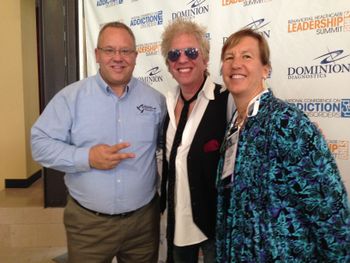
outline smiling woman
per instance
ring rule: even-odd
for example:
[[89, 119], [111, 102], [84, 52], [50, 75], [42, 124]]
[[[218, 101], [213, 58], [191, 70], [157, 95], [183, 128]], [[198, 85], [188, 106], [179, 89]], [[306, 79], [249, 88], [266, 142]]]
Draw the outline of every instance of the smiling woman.
[[217, 218], [217, 259], [219, 263], [237, 262], [350, 262], [350, 211], [348, 198], [335, 161], [322, 134], [303, 112], [294, 106], [275, 97], [265, 86], [264, 81], [270, 70], [269, 47], [262, 35], [250, 29], [243, 29], [229, 36], [222, 49], [222, 74], [224, 82], [233, 97], [237, 110], [233, 116], [229, 127], [237, 127], [234, 132], [227, 132], [222, 148], [217, 180], [218, 195]]

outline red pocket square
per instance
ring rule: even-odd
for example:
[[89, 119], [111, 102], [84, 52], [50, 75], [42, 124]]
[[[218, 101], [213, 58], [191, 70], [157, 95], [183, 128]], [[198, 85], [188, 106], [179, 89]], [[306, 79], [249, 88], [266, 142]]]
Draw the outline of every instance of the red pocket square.
[[212, 152], [218, 150], [220, 146], [218, 141], [214, 139], [213, 139], [209, 141], [204, 145], [203, 150], [205, 153]]

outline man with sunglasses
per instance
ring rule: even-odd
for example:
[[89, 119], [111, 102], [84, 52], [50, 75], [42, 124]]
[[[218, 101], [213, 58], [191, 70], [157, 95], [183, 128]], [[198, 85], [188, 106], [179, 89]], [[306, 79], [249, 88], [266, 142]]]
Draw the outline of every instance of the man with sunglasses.
[[216, 209], [216, 191], [215, 187], [216, 171], [219, 158], [219, 149], [224, 136], [227, 120], [227, 110], [228, 92], [222, 87], [211, 80], [207, 69], [209, 57], [209, 42], [204, 28], [194, 22], [179, 19], [168, 25], [162, 35], [161, 50], [169, 71], [178, 84], [174, 90], [168, 93], [166, 98], [167, 102], [168, 116], [165, 121], [163, 134], [165, 139], [163, 150], [163, 158], [161, 206], [163, 212], [167, 206], [167, 224], [168, 262], [185, 263], [198, 263], [198, 255], [200, 248], [203, 253], [205, 263], [215, 262], [215, 231]]
[[137, 54], [134, 34], [128, 26], [119, 22], [112, 22], [103, 26], [99, 33], [97, 47], [95, 51], [96, 60], [100, 67], [96, 75], [74, 83], [60, 91], [50, 102], [32, 128], [32, 147], [33, 157], [44, 166], [65, 172], [65, 181], [69, 194], [67, 205], [64, 212], [64, 222], [67, 234], [68, 256], [69, 263], [94, 263], [111, 262], [115, 256], [119, 262], [130, 263], [156, 263], [158, 258], [159, 236], [159, 200], [156, 190], [156, 169], [155, 154], [162, 123], [166, 112], [164, 96], [157, 91], [132, 76], [136, 61]]

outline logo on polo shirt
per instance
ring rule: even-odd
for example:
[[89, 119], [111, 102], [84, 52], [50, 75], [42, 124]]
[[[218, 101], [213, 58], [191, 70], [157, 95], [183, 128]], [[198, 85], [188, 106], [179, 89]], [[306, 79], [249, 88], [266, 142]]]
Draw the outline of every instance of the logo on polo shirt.
[[137, 105], [137, 109], [141, 112], [139, 113], [143, 113], [144, 111], [148, 112], [152, 112], [156, 110], [156, 108], [154, 107], [142, 104], [141, 103], [138, 107]]

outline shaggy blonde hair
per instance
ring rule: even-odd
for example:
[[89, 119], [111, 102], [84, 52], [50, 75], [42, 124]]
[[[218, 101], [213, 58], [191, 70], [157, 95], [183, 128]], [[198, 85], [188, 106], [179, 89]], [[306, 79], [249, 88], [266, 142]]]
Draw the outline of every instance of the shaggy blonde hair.
[[167, 65], [168, 65], [167, 55], [170, 50], [171, 43], [175, 37], [179, 35], [186, 34], [193, 35], [199, 43], [199, 50], [202, 55], [205, 61], [209, 61], [209, 56], [210, 46], [209, 41], [206, 36], [206, 28], [192, 21], [180, 18], [175, 20], [167, 25], [161, 37], [162, 41], [161, 42], [161, 53], [164, 58]]

